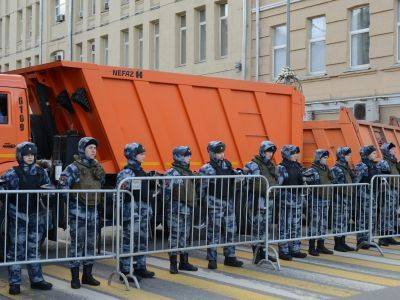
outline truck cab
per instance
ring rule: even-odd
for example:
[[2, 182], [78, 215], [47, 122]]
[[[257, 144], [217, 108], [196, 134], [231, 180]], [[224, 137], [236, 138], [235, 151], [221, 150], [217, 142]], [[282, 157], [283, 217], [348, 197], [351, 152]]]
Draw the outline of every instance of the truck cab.
[[12, 75], [0, 74], [0, 175], [12, 166], [16, 165], [15, 152], [16, 145], [21, 142], [29, 140], [29, 113], [26, 82], [23, 76], [17, 75]]

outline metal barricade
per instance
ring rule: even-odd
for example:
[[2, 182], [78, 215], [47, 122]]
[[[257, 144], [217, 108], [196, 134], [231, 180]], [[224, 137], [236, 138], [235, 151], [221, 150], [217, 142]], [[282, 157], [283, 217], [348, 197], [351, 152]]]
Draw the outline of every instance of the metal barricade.
[[369, 193], [369, 184], [332, 184], [330, 185], [275, 186], [268, 188], [268, 198], [270, 210], [268, 218], [267, 244], [278, 243], [281, 250], [285, 252], [289, 250], [295, 252], [300, 250], [300, 240], [321, 239], [331, 237], [349, 235], [357, 235], [359, 240], [364, 239], [368, 242], [368, 232], [369, 204], [370, 200]]
[[[260, 244], [265, 245], [267, 225], [265, 215], [267, 211], [266, 195], [268, 188], [268, 183], [266, 178], [262, 176], [244, 175], [233, 175], [231, 176], [177, 176], [139, 177], [127, 178], [120, 183], [117, 192], [117, 223], [122, 229], [122, 235], [117, 237], [117, 247], [116, 252], [117, 262], [116, 271], [110, 276], [109, 283], [114, 275], [119, 275], [124, 279], [127, 289], [128, 285], [124, 273], [130, 272], [128, 276], [135, 280], [135, 285], [139, 287], [136, 277], [132, 273], [132, 258], [136, 257], [136, 263], [143, 263], [146, 255], [157, 253], [179, 253], [183, 251], [198, 249], [207, 249], [207, 260], [216, 259], [216, 247], [224, 247], [224, 255], [229, 256], [234, 256], [235, 246], [245, 244], [256, 246]], [[121, 194], [124, 190], [129, 190], [129, 194]], [[125, 272], [120, 272], [123, 267]]]
[[79, 266], [79, 262], [83, 260], [95, 260], [115, 257], [115, 240], [117, 235], [116, 228], [116, 190], [12, 190], [0, 191], [1, 215], [1, 246], [0, 250], [1, 256], [0, 265], [4, 266], [56, 262], [70, 262], [70, 264]]
[[[372, 242], [376, 239], [382, 239], [392, 237], [400, 237], [400, 231], [399, 223], [400, 213], [400, 201], [399, 197], [400, 185], [400, 175], [376, 175], [371, 180], [371, 203], [373, 204], [370, 208], [371, 226], [369, 236], [370, 240], [368, 241]], [[379, 248], [382, 254], [384, 252]]]

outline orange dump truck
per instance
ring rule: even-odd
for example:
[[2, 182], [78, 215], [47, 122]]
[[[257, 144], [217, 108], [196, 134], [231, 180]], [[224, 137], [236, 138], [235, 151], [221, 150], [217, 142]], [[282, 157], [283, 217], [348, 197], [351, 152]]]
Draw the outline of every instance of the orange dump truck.
[[[383, 143], [390, 142], [396, 145], [397, 153], [400, 156], [400, 127], [364, 121], [356, 120], [354, 116], [350, 110], [343, 108], [340, 112], [338, 121], [305, 121], [304, 126], [303, 139], [304, 163], [309, 166], [313, 159], [314, 151], [319, 148], [329, 149], [330, 153], [329, 165], [333, 165], [336, 153], [338, 147], [347, 145], [352, 148], [353, 156], [352, 155], [353, 163], [358, 163], [360, 159], [359, 151], [360, 147], [367, 145], [373, 145], [378, 149]], [[380, 150], [379, 151], [379, 156], [382, 157]]]
[[235, 167], [242, 167], [257, 151], [261, 140], [272, 139], [279, 147], [288, 143], [302, 145], [304, 102], [303, 95], [291, 87], [281, 85], [149, 71], [62, 61], [18, 70], [8, 74], [0, 74], [0, 106], [3, 117], [0, 126], [0, 174], [15, 163], [15, 148], [17, 144], [30, 138], [38, 144], [39, 153], [42, 158], [57, 160], [64, 166], [70, 161], [80, 136], [92, 136], [99, 140], [99, 159], [109, 175], [115, 175], [125, 164], [123, 149], [126, 143], [137, 141], [144, 144], [147, 150], [146, 169], [163, 171], [171, 166], [171, 149], [178, 145], [190, 145], [193, 155], [193, 168], [197, 169], [208, 160], [206, 145], [211, 140], [223, 140], [227, 145], [227, 155]]

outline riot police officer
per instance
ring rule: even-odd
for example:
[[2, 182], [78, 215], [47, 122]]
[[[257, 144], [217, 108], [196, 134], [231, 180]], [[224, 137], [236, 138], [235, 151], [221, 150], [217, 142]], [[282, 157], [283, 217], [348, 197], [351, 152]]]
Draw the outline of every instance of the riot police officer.
[[[70, 197], [68, 201], [69, 211], [69, 220], [71, 239], [71, 244], [69, 248], [70, 253], [70, 257], [74, 257], [95, 256], [95, 242], [99, 219], [97, 208], [101, 201], [101, 197], [98, 197], [97, 193], [81, 193], [75, 198]], [[59, 185], [60, 189], [87, 190], [99, 190], [105, 182], [105, 173], [101, 164], [96, 160], [98, 141], [91, 137], [83, 137], [78, 144], [78, 155], [74, 155], [74, 162], [67, 166], [60, 176]], [[82, 282], [79, 278], [79, 269], [81, 262], [77, 260], [70, 262], [71, 278], [71, 287], [78, 290], [81, 286], [81, 283], [93, 286], [97, 286], [101, 284], [92, 276], [93, 260], [86, 260], [82, 261], [83, 267]]]
[[[192, 225], [192, 211], [195, 204], [196, 196], [196, 187], [193, 179], [184, 180], [180, 179], [165, 180], [165, 198], [167, 201], [167, 211], [168, 209], [167, 220], [170, 237], [170, 242], [171, 248], [184, 248], [190, 246], [190, 238]], [[194, 174], [190, 169], [191, 152], [189, 146], [179, 146], [174, 148], [172, 152], [173, 158], [172, 168], [166, 172], [165, 176], [193, 176]], [[179, 270], [192, 271], [196, 271], [199, 269], [188, 262], [188, 251], [174, 251], [170, 252], [170, 274], [178, 274], [177, 255], [180, 252], [180, 257]]]
[[[263, 141], [259, 148], [259, 153], [248, 163], [244, 166], [244, 173], [252, 175], [261, 175], [265, 177], [268, 183], [267, 185], [263, 181], [257, 180], [252, 184], [249, 185], [251, 189], [248, 193], [248, 215], [249, 225], [252, 226], [253, 238], [257, 240], [261, 239], [266, 240], [266, 227], [267, 213], [270, 226], [267, 227], [272, 229], [273, 221], [273, 202], [271, 199], [267, 199], [267, 190], [269, 187], [278, 185], [278, 169], [272, 160], [277, 148], [273, 142], [269, 141]], [[260, 245], [253, 245], [254, 264], [256, 264], [266, 258], [266, 254], [263, 242]], [[269, 257], [270, 260], [275, 261], [274, 257]]]
[[[8, 238], [9, 244], [7, 248], [7, 261], [15, 261], [36, 260], [40, 260], [40, 244], [45, 235], [47, 228], [52, 226], [48, 210], [46, 213], [47, 203], [43, 203], [38, 194], [30, 194], [21, 192], [17, 195], [13, 194], [8, 196], [7, 210], [8, 220]], [[42, 168], [35, 164], [37, 156], [37, 148], [35, 144], [28, 142], [23, 142], [17, 146], [16, 155], [18, 166], [11, 169], [2, 176], [3, 185], [4, 190], [39, 190], [42, 186], [50, 183], [47, 172]], [[32, 289], [47, 290], [52, 290], [52, 284], [45, 281], [42, 274], [41, 264], [37, 263], [27, 265], [27, 267]], [[9, 293], [12, 295], [20, 294], [21, 274], [21, 265], [16, 264], [8, 266], [9, 288]]]
[[[144, 252], [148, 250], [149, 230], [149, 222], [153, 215], [150, 199], [151, 195], [149, 193], [150, 189], [149, 180], [142, 180], [139, 187], [135, 187], [131, 179], [123, 182], [121, 188], [132, 192], [133, 199], [124, 200], [121, 205], [122, 210], [123, 236], [122, 253], [128, 253], [134, 251]], [[140, 177], [149, 177], [149, 174], [142, 169], [142, 164], [145, 160], [146, 155], [146, 151], [143, 145], [139, 143], [130, 143], [125, 146], [124, 153], [127, 160], [127, 165], [118, 173], [117, 178], [116, 187], [118, 188], [123, 180], [127, 178]], [[138, 278], [153, 278], [155, 273], [146, 269], [146, 258], [143, 254], [139, 256], [135, 256], [136, 262], [134, 273]], [[120, 259], [120, 268], [122, 273], [129, 274], [131, 257]], [[130, 240], [132, 235], [135, 240]], [[128, 281], [133, 281], [129, 277]], [[132, 228], [134, 232], [131, 234]]]
[[[233, 242], [235, 233], [237, 229], [234, 202], [233, 198], [235, 193], [234, 188], [234, 180], [230, 179], [209, 179], [207, 180], [202, 180], [203, 195], [207, 196], [208, 210], [208, 217], [207, 240], [207, 244], [217, 244], [221, 241], [222, 229], [225, 229], [227, 238], [226, 243]], [[211, 161], [201, 167], [199, 173], [204, 176], [225, 175], [234, 175], [239, 174], [233, 168], [231, 162], [225, 159], [225, 144], [220, 141], [213, 141], [208, 144], [207, 150]], [[243, 262], [238, 260], [235, 255], [235, 246], [224, 247], [225, 265], [235, 267], [242, 267]], [[209, 260], [208, 269], [217, 269], [217, 252], [215, 248], [207, 248], [207, 259]], [[220, 228], [222, 223], [225, 228]]]

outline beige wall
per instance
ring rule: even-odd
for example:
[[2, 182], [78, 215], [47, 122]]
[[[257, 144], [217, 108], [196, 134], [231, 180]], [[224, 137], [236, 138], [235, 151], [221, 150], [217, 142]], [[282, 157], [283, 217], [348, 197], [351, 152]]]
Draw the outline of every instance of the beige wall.
[[[294, 0], [292, 5], [291, 18], [291, 53], [292, 67], [302, 81], [304, 93], [308, 102], [346, 99], [351, 100], [345, 104], [350, 107], [353, 100], [361, 101], [368, 96], [392, 96], [400, 93], [400, 65], [397, 59], [397, 19], [398, 5], [396, 0]], [[260, 31], [259, 81], [273, 81], [272, 68], [273, 57], [272, 53], [273, 27], [286, 22], [286, 12], [285, 1], [280, 0], [260, 0]], [[370, 63], [369, 67], [361, 70], [355, 70], [350, 67], [350, 46], [349, 42], [350, 10], [355, 7], [369, 4], [370, 14]], [[326, 74], [319, 76], [311, 76], [308, 66], [310, 17], [326, 16]], [[252, 46], [250, 78], [255, 79], [255, 57], [256, 15], [253, 9], [251, 25]], [[384, 109], [379, 120], [386, 121], [391, 110]], [[252, 7], [255, 7], [256, 0], [252, 0]], [[398, 114], [399, 110], [394, 110], [392, 114]]]
[[[242, 56], [242, 1], [228, 1], [228, 55], [224, 57], [219, 57], [219, 23], [218, 19], [219, 15], [218, 4], [224, 1], [206, 0], [183, 0], [174, 2], [170, 0], [144, 0], [143, 13], [136, 14], [135, 0], [110, 0], [110, 8], [108, 12], [104, 12], [104, 0], [83, 0], [83, 18], [79, 18], [79, 0], [74, 0], [73, 18], [72, 27], [73, 60], [79, 60], [76, 44], [82, 43], [83, 61], [89, 61], [89, 41], [94, 40], [96, 53], [95, 58], [95, 63], [104, 63], [104, 42], [101, 42], [101, 37], [108, 36], [109, 55], [108, 60], [108, 65], [122, 65], [122, 37], [121, 30], [129, 30], [129, 66], [134, 68], [137, 55], [137, 44], [135, 27], [143, 26], [143, 68], [154, 68], [153, 57], [153, 23], [158, 21], [160, 28], [160, 70], [197, 74], [204, 74], [237, 78], [242, 78], [242, 72], [234, 67], [236, 63], [241, 62]], [[26, 58], [30, 57], [33, 64], [38, 62], [39, 58], [34, 56], [40, 55], [39, 39], [40, 33], [34, 30], [32, 39], [27, 38], [27, 7], [32, 5], [34, 13], [39, 10], [39, 0], [0, 0], [0, 17], [3, 21], [2, 30], [2, 48], [0, 52], [0, 65], [3, 71], [7, 70], [5, 66], [9, 63], [9, 70], [15, 69], [20, 59], [22, 67], [26, 66]], [[65, 59], [70, 59], [68, 24], [70, 19], [69, 8], [70, 0], [66, 0], [66, 21], [58, 23], [55, 20], [55, 0], [44, 0], [43, 37], [43, 63], [53, 60], [52, 54], [57, 51], [64, 51]], [[207, 41], [206, 58], [205, 62], [198, 62], [197, 56], [198, 42], [198, 17], [196, 13], [199, 7], [205, 7], [206, 15]], [[187, 64], [178, 66], [178, 18], [177, 14], [186, 13], [187, 31]], [[16, 34], [11, 31], [7, 52], [5, 48], [6, 40], [4, 21], [10, 15], [10, 28], [17, 29], [18, 12], [21, 8], [24, 21], [22, 42], [16, 42]], [[96, 12], [93, 16], [90, 11], [92, 1], [96, 1]], [[34, 17], [33, 23], [38, 22]]]

